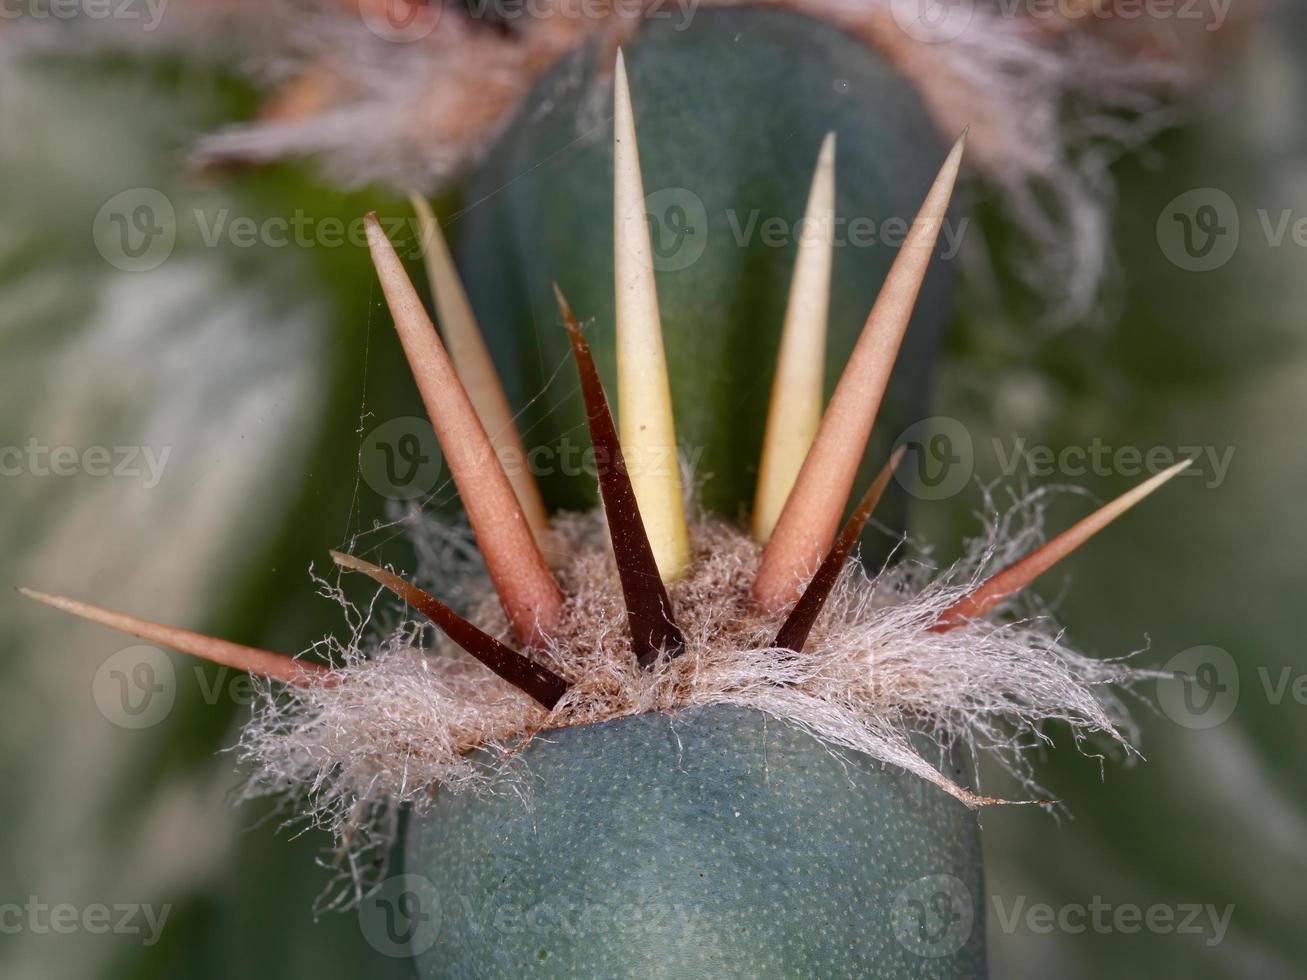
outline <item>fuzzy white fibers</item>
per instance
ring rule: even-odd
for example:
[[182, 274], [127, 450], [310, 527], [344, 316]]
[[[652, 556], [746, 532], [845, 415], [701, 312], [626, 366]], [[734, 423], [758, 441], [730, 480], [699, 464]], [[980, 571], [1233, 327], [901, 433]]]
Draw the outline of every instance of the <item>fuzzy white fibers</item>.
[[[531, 653], [573, 684], [551, 713], [499, 679], [425, 624], [408, 620], [387, 601], [384, 609], [398, 620], [387, 629], [374, 622], [382, 597], [363, 612], [350, 607], [350, 638], [318, 649], [337, 664], [333, 683], [305, 688], [267, 686], [239, 748], [253, 772], [246, 796], [277, 794], [293, 800], [309, 821], [337, 834], [346, 874], [357, 888], [367, 860], [390, 844], [397, 808], [438, 806], [434, 791], [491, 791], [513, 768], [514, 754], [538, 732], [639, 714], [722, 704], [751, 708], [810, 733], [834, 752], [857, 751], [914, 773], [973, 807], [996, 801], [956, 785], [915, 748], [909, 733], [925, 733], [941, 746], [957, 743], [995, 755], [1034, 792], [1025, 753], [1047, 739], [1043, 725], [1060, 721], [1078, 744], [1100, 734], [1125, 746], [1123, 707], [1109, 688], [1144, 676], [1122, 662], [1093, 660], [1071, 651], [1044, 616], [1013, 622], [981, 621], [941, 634], [926, 628], [987, 569], [1029, 546], [1034, 524], [1008, 522], [974, 545], [968, 558], [940, 574], [920, 562], [902, 561], [873, 575], [851, 560], [800, 655], [771, 645], [780, 621], [755, 611], [747, 597], [761, 550], [744, 532], [712, 518], [699, 518], [692, 529], [694, 557], [690, 572], [669, 591], [687, 642], [684, 654], [643, 671], [632, 656], [625, 610], [601, 516], [559, 515], [554, 523], [556, 572], [568, 597], [560, 624], [544, 648]], [[427, 548], [418, 581], [440, 594], [432, 580], [481, 581], [461, 548]], [[491, 592], [482, 589], [468, 616], [489, 632], [507, 636], [507, 624]], [[449, 531], [418, 520], [418, 540]], [[340, 588], [321, 584], [343, 602]]]
[[[1115, 193], [1108, 165], [1176, 121], [1182, 96], [1195, 88], [1213, 51], [1247, 16], [1205, 24], [1162, 41], [1149, 18], [1110, 17], [1090, 3], [1031, 5], [1002, 0], [942, 0], [929, 6], [892, 0], [702, 0], [707, 6], [757, 6], [792, 10], [834, 24], [881, 52], [916, 86], [946, 142], [970, 125], [969, 159], [1022, 233], [1004, 263], [1040, 299], [1045, 321], [1062, 324], [1102, 316], [1116, 273], [1108, 223]], [[259, 118], [207, 135], [198, 144], [194, 160], [202, 167], [314, 158], [332, 181], [352, 186], [382, 181], [402, 190], [432, 191], [479, 157], [510, 121], [533, 86], [558, 61], [586, 42], [608, 51], [634, 34], [645, 18], [693, 18], [697, 3], [677, 12], [661, 3], [583, 5], [573, 0], [537, 0], [530, 16], [497, 20], [455, 4], [415, 5], [410, 23], [403, 3], [342, 4], [331, 0], [207, 0], [162, 19], [156, 31], [95, 21], [93, 30], [17, 32], [26, 48], [126, 46], [133, 50], [175, 46], [202, 60], [236, 57], [271, 93]], [[965, 241], [977, 301], [992, 292], [990, 258], [979, 235]], [[606, 138], [593, 109], [609, 97], [597, 89], [576, 121], [578, 140]]]

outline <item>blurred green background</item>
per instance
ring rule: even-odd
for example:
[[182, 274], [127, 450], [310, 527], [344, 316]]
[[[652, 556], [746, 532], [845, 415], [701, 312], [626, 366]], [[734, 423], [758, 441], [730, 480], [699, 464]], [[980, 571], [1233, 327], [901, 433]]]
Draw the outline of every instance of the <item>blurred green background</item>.
[[[1213, 663], [1211, 712], [1186, 715], [1151, 684], [1134, 708], [1145, 762], [1100, 765], [1061, 740], [1040, 759], [1037, 773], [1070, 814], [1058, 820], [1035, 808], [992, 809], [983, 815], [990, 895], [986, 910], [994, 976], [1299, 977], [1307, 950], [1299, 916], [1307, 904], [1307, 781], [1300, 759], [1307, 718], [1307, 662], [1298, 607], [1307, 579], [1307, 332], [1307, 250], [1291, 228], [1307, 216], [1307, 39], [1302, 14], [1284, 7], [1219, 74], [1186, 123], [1115, 168], [1120, 194], [1115, 232], [1126, 284], [1120, 321], [1108, 328], [1020, 329], [957, 311], [931, 411], [963, 422], [973, 438], [977, 480], [1012, 479], [992, 446], [1106, 447], [1206, 447], [1233, 454], [1225, 478], [1185, 477], [1068, 561], [1041, 584], [1078, 647], [1101, 657], [1144, 648], [1141, 665]], [[301, 167], [282, 167], [205, 183], [188, 177], [184, 157], [197, 136], [252, 111], [255, 97], [229, 67], [123, 55], [22, 57], [0, 43], [0, 447], [16, 447], [0, 480], [0, 581], [57, 591], [268, 648], [292, 651], [341, 626], [336, 605], [315, 595], [308, 566], [386, 516], [384, 499], [360, 476], [359, 446], [383, 420], [421, 414], [372, 280], [360, 247], [205, 241], [213, 221], [304, 216], [353, 222], [369, 207], [401, 209], [386, 193], [332, 191]], [[236, 778], [229, 748], [249, 707], [235, 676], [173, 656], [172, 708], [144, 728], [114, 708], [114, 656], [132, 644], [23, 601], [0, 591], [1, 906], [24, 910], [0, 921], [0, 975], [7, 978], [408, 976], [407, 962], [377, 953], [352, 913], [312, 913], [331, 876], [317, 863], [331, 843], [325, 833], [284, 831], [271, 805], [228, 806]], [[118, 268], [106, 257], [106, 202], [146, 187], [163, 193], [178, 212], [172, 255], [150, 272]], [[1173, 201], [1199, 188], [1198, 207], [1234, 205], [1239, 241], [1217, 268], [1191, 272], [1175, 262]], [[164, 927], [131, 933], [33, 927], [31, 904], [168, 909]], [[912, 531], [947, 559], [975, 525], [981, 494], [974, 484], [953, 498], [916, 504]], [[133, 474], [60, 476], [26, 451], [27, 447], [147, 447], [166, 462], [156, 480], [140, 458], [113, 457]], [[1032, 906], [1063, 910], [1096, 905], [1172, 909], [1176, 928], [1043, 928]], [[1124, 472], [1093, 473], [1032, 480], [1078, 484], [1106, 499], [1135, 481]], [[1204, 912], [1189, 931], [1177, 928], [1190, 904], [1231, 912], [1219, 940]], [[1053, 508], [1054, 527], [1084, 512], [1087, 502], [1071, 495]]]

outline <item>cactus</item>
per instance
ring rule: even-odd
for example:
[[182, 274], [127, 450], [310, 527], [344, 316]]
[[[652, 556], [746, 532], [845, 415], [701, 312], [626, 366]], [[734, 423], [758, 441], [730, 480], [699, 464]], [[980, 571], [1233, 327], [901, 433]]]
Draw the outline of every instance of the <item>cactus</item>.
[[[828, 384], [838, 377], [896, 251], [879, 240], [866, 244], [866, 223], [910, 222], [945, 151], [916, 92], [883, 58], [857, 40], [819, 21], [787, 12], [704, 8], [683, 32], [664, 20], [645, 23], [626, 50], [639, 127], [640, 154], [654, 227], [655, 265], [679, 442], [704, 476], [702, 503], [733, 522], [753, 499], [769, 392], [808, 181], [825, 134], [838, 133], [836, 212], [845, 223], [836, 228], [825, 365]], [[584, 422], [579, 397], [569, 384], [549, 382], [567, 353], [565, 337], [547, 327], [557, 319], [550, 284], [556, 280], [584, 319], [611, 325], [614, 313], [611, 211], [612, 154], [607, 106], [593, 106], [594, 92], [607, 92], [612, 65], [597, 48], [583, 48], [564, 59], [541, 82], [464, 187], [464, 211], [452, 226], [469, 293], [512, 398], [535, 445], [553, 445]], [[953, 258], [937, 259], [927, 277], [882, 414], [881, 452], [893, 435], [924, 415], [931, 367], [952, 304]], [[593, 484], [574, 475], [546, 474], [540, 479], [553, 507], [577, 508], [594, 504]], [[614, 333], [597, 330], [591, 340], [604, 377], [614, 377]], [[893, 526], [902, 526], [903, 501], [892, 493], [881, 516]], [[763, 230], [763, 222], [782, 220], [781, 248]], [[859, 478], [869, 480], [879, 465], [870, 459]], [[868, 548], [882, 549], [884, 538], [867, 538]]]
[[[993, 742], [995, 719], [1059, 718], [1079, 732], [1117, 733], [1096, 689], [1131, 672], [1075, 656], [1045, 624], [994, 625], [986, 614], [1186, 466], [1163, 472], [995, 574], [929, 582], [895, 570], [867, 577], [851, 555], [902, 454], [891, 456], [841, 527], [875, 421], [911, 419], [948, 301], [947, 277], [931, 262], [961, 164], [966, 134], [946, 154], [933, 142], [911, 89], [870, 53], [832, 29], [784, 13], [706, 12], [685, 35], [652, 28], [613, 63], [579, 52], [541, 83], [536, 102], [504, 136], [469, 191], [484, 198], [462, 229], [463, 277], [454, 272], [433, 216], [426, 215], [427, 253], [449, 351], [375, 216], [367, 221], [369, 245], [386, 300], [485, 562], [489, 587], [466, 617], [402, 577], [353, 554], [332, 553], [339, 567], [368, 575], [449, 638], [432, 656], [412, 623], [374, 647], [355, 637], [324, 664], [224, 642], [45, 593], [26, 593], [60, 609], [268, 679], [266, 704], [243, 738], [258, 790], [304, 790], [311, 815], [334, 826], [353, 865], [371, 813], [408, 803], [406, 869], [436, 883], [443, 934], [416, 954], [422, 976], [985, 975], [977, 807], [986, 804], [949, 751], [978, 731]], [[823, 213], [832, 194], [836, 213], [917, 214], [899, 251], [843, 254], [828, 241], [802, 247], [787, 303], [788, 253], [761, 245], [737, 246], [720, 227], [732, 209]], [[539, 521], [533, 501], [579, 502], [558, 479], [541, 494], [501, 453], [527, 442], [497, 405], [522, 404], [542, 386], [523, 424], [533, 442], [589, 430], [603, 513]], [[654, 173], [703, 205], [704, 250], [675, 274], [657, 276], [642, 179]], [[783, 489], [775, 516], [747, 533], [735, 524], [764, 445]], [[613, 152], [572, 130], [597, 73], [614, 76]], [[707, 513], [685, 506], [677, 451], [702, 446]], [[472, 337], [475, 308], [509, 383], [503, 389]], [[816, 345], [839, 380], [826, 403], [812, 367]], [[570, 355], [581, 383], [574, 394], [545, 377]], [[520, 930], [497, 926], [506, 907], [538, 918]], [[877, 104], [880, 123], [870, 127], [845, 92]], [[706, 98], [704, 85], [751, 92], [748, 100]], [[903, 345], [907, 369], [894, 395], [888, 379]], [[811, 432], [784, 423], [816, 403]], [[758, 67], [786, 62], [784, 78]]]

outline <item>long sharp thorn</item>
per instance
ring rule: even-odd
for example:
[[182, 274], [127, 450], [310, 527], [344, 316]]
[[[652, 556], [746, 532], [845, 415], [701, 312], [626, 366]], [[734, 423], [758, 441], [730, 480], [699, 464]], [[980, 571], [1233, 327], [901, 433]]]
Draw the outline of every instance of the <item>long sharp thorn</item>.
[[427, 593], [387, 570], [351, 555], [333, 551], [331, 557], [341, 567], [363, 573], [389, 590], [434, 623], [464, 650], [504, 680], [520, 689], [548, 710], [552, 710], [569, 687], [567, 682], [544, 666], [507, 646], [484, 632]]
[[614, 90], [614, 249], [618, 415], [631, 478], [658, 566], [664, 581], [673, 581], [682, 575], [690, 557], [670, 389], [664, 349], [631, 99], [622, 50], [617, 50]]
[[1088, 540], [1114, 520], [1193, 463], [1192, 458], [1157, 474], [1099, 509], [1028, 555], [996, 573], [942, 612], [930, 628], [931, 632], [946, 632], [980, 616], [1025, 586]]
[[563, 601], [562, 593], [544, 560], [511, 485], [472, 404], [394, 248], [381, 229], [373, 213], [364, 219], [371, 253], [403, 347], [489, 573], [518, 639], [529, 644], [554, 627]]
[[823, 407], [824, 371], [833, 241], [835, 133], [824, 137], [806, 206], [804, 223], [808, 233], [800, 237], [770, 399], [752, 519], [754, 540], [764, 544], [770, 537], [819, 426]]
[[801, 652], [812, 628], [855, 545], [901, 460], [906, 447], [901, 445], [892, 455], [870, 486], [845, 524], [838, 538], [780, 629], [774, 642], [775, 647]]
[[623, 451], [591, 352], [564, 297], [555, 283], [555, 293], [577, 365], [595, 457], [601, 495], [627, 611], [633, 648], [640, 666], [649, 667], [663, 650], [674, 658], [684, 650], [684, 636], [674, 620], [670, 599], [658, 568], [623, 455]]
[[439, 324], [450, 357], [479, 418], [504, 466], [527, 521], [539, 543], [549, 526], [548, 516], [537, 483], [527, 465], [525, 448], [510, 405], [490, 355], [434, 212], [425, 198], [415, 192], [410, 199], [418, 218], [425, 264]]
[[303, 686], [324, 682], [331, 672], [318, 664], [172, 627], [68, 598], [20, 587], [19, 592], [29, 598], [75, 616], [160, 645], [228, 667], [287, 683]]
[[945, 161], [895, 259], [824, 414], [819, 429], [764, 552], [753, 588], [753, 599], [764, 609], [776, 611], [794, 600], [803, 569], [814, 566], [833, 539], [890, 376], [903, 337], [947, 211], [965, 147], [965, 132]]

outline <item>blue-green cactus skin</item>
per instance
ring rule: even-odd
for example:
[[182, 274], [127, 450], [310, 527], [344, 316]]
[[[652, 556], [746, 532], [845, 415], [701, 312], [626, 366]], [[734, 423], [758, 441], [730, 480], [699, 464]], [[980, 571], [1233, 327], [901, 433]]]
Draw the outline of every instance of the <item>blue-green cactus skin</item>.
[[[406, 872], [429, 879], [437, 903], [414, 958], [422, 978], [590, 977], [984, 977], [981, 859], [976, 818], [961, 803], [919, 778], [852, 753], [838, 758], [807, 734], [748, 710], [716, 707], [566, 729], [539, 737], [513, 760], [515, 774], [492, 797], [444, 794], [406, 829]], [[864, 43], [807, 17], [755, 9], [699, 9], [691, 22], [649, 20], [625, 43], [654, 242], [667, 357], [681, 447], [697, 457], [705, 504], [728, 519], [739, 519], [750, 501], [795, 247], [792, 237], [779, 244], [748, 223], [801, 218], [818, 147], [826, 131], [837, 131], [837, 214], [846, 221], [911, 220], [946, 152], [917, 93]], [[465, 185], [464, 210], [450, 228], [463, 277], [531, 446], [586, 443], [584, 415], [550, 285], [558, 281], [580, 317], [595, 321], [587, 334], [611, 389], [613, 376], [612, 133], [598, 51], [589, 48], [566, 58], [544, 79]], [[861, 478], [864, 484], [898, 431], [923, 415], [931, 362], [952, 301], [951, 263], [937, 259], [922, 291]], [[894, 247], [846, 242], [834, 250], [827, 385], [834, 385], [896, 251]], [[566, 454], [538, 474], [550, 505], [576, 507], [593, 503], [594, 477], [568, 466]]]
[[428, 878], [438, 899], [436, 941], [415, 956], [421, 978], [769, 978], [773, 977], [972, 978], [985, 976], [980, 848], [975, 813], [920, 778], [853, 753], [838, 758], [808, 735], [748, 709], [712, 707], [565, 729], [538, 738], [516, 759], [519, 796], [505, 784], [491, 797], [444, 794], [408, 827], [406, 872]]
[[[649, 211], [667, 360], [680, 445], [697, 462], [705, 505], [728, 520], [737, 520], [752, 499], [773, 372], [796, 250], [795, 225], [802, 216], [820, 144], [827, 131], [837, 132], [837, 218], [827, 352], [827, 389], [837, 380], [897, 249], [880, 241], [910, 223], [947, 152], [919, 96], [887, 62], [857, 39], [813, 19], [777, 11], [702, 8], [682, 31], [678, 19], [648, 21], [624, 44]], [[464, 187], [463, 210], [449, 227], [461, 272], [513, 403], [520, 408], [528, 445], [586, 448], [584, 414], [551, 286], [557, 280], [586, 331], [611, 397], [615, 393], [611, 87], [598, 79], [600, 54], [588, 47], [564, 59], [537, 87]], [[858, 484], [869, 482], [903, 428], [925, 415], [931, 364], [951, 306], [954, 262], [942, 240], [906, 337]], [[537, 467], [546, 501], [553, 507], [581, 508], [595, 503], [594, 481], [560, 455]], [[902, 501], [890, 494], [877, 517], [900, 527]], [[873, 553], [888, 539], [878, 534], [866, 540]]]

